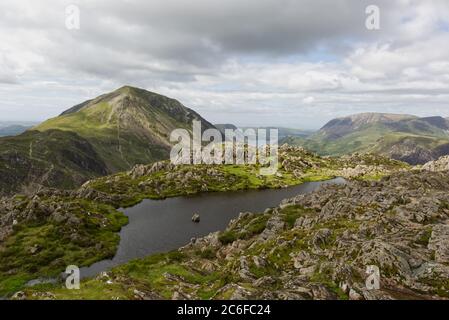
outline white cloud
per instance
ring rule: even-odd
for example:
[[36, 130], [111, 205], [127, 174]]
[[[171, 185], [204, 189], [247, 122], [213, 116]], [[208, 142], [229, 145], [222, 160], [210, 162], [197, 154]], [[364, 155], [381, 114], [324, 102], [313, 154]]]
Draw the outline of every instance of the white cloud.
[[311, 96], [309, 96], [303, 99], [303, 103], [308, 104], [313, 104], [311, 103], [315, 102], [315, 98]]
[[[8, 0], [0, 2], [0, 107], [1, 121], [9, 118], [31, 120], [54, 116], [72, 105], [125, 84], [140, 86], [178, 99], [214, 122], [232, 122], [242, 125], [249, 124], [315, 127], [335, 116], [364, 111], [404, 112], [424, 115], [437, 114], [448, 115], [449, 77], [449, 3], [443, 0], [425, 1], [414, 0], [390, 1], [377, 1], [381, 11], [381, 31], [367, 31], [364, 26], [364, 7], [372, 1], [278, 0], [219, 1], [215, 0], [169, 1], [84, 1], [41, 1]], [[70, 31], [65, 28], [64, 20], [65, 6], [73, 3], [80, 6], [81, 12], [81, 30]]]

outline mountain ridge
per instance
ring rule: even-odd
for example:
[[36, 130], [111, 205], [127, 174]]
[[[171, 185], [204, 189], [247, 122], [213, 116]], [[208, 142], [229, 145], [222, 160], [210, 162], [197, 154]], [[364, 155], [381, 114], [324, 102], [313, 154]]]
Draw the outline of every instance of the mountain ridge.
[[380, 113], [362, 113], [334, 119], [325, 124], [320, 130], [305, 139], [288, 136], [280, 141], [284, 143], [303, 146], [322, 155], [338, 156], [358, 152], [375, 152], [413, 164], [421, 164], [438, 158], [449, 152], [449, 121], [441, 116], [425, 117], [419, 117], [411, 115]]
[[[0, 171], [7, 172], [14, 184], [0, 183], [0, 193], [6, 194], [23, 191], [41, 185], [54, 187], [73, 188], [87, 180], [103, 175], [129, 169], [136, 164], [144, 164], [168, 158], [171, 147], [170, 138], [171, 131], [178, 128], [184, 128], [191, 132], [193, 119], [200, 121], [204, 130], [215, 127], [197, 113], [174, 99], [138, 88], [124, 86], [118, 89], [83, 102], [68, 109], [56, 117], [47, 120], [21, 135], [0, 141]], [[87, 153], [80, 150], [77, 157], [71, 152], [62, 152], [81, 144], [94, 152]], [[41, 143], [41, 149], [46, 151], [33, 157], [30, 152], [33, 141], [37, 149]], [[45, 139], [56, 134], [63, 143], [51, 145]], [[99, 165], [103, 168], [89, 172], [86, 168]], [[51, 178], [42, 180], [42, 176]]]

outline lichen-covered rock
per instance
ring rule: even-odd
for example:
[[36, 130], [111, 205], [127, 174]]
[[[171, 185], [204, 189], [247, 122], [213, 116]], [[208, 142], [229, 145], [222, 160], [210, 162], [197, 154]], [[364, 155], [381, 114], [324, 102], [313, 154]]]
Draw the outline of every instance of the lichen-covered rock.
[[435, 261], [441, 263], [449, 263], [449, 225], [437, 225], [433, 227], [431, 236], [429, 241], [428, 248], [431, 250], [435, 250]]
[[433, 172], [444, 171], [449, 171], [449, 156], [443, 156], [437, 160], [428, 162], [427, 163], [423, 165], [421, 169], [424, 170]]

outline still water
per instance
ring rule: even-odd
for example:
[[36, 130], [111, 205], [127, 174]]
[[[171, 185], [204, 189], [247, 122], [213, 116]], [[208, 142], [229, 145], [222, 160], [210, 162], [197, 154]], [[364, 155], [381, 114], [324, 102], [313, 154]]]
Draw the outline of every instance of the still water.
[[[346, 182], [342, 177], [331, 180], [319, 182], [311, 182], [300, 185], [282, 189], [249, 190], [232, 192], [214, 193], [204, 193], [192, 196], [175, 197], [162, 200], [145, 200], [131, 208], [121, 209], [129, 218], [129, 224], [121, 229], [120, 235], [121, 239], [117, 253], [113, 259], [101, 261], [80, 270], [82, 278], [92, 276], [133, 259], [147, 256], [151, 254], [173, 250], [187, 244], [194, 237], [200, 237], [226, 228], [230, 220], [238, 216], [241, 211], [262, 212], [267, 208], [277, 206], [283, 199], [310, 192], [327, 183], [340, 184]], [[194, 213], [198, 213], [201, 219], [199, 223], [192, 223], [191, 218]]]

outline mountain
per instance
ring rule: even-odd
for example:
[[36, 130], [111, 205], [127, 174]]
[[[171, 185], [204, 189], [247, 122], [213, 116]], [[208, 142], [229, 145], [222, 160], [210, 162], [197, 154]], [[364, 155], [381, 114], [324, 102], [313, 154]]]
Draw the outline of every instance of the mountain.
[[14, 136], [22, 133], [31, 128], [30, 126], [16, 125], [7, 125], [9, 126], [1, 127], [0, 128], [0, 137], [7, 136]]
[[126, 86], [119, 89], [84, 102], [67, 110], [57, 117], [48, 120], [15, 137], [0, 138], [0, 172], [3, 178], [0, 184], [0, 193], [6, 194], [33, 189], [41, 185], [55, 187], [72, 188], [81, 184], [88, 179], [128, 169], [135, 165], [168, 158], [171, 146], [169, 139], [171, 131], [177, 128], [184, 128], [191, 131], [193, 120], [201, 121], [203, 130], [214, 127], [199, 115], [176, 100], [138, 88]]
[[314, 132], [305, 130], [291, 128], [277, 127], [238, 127], [232, 124], [214, 124], [215, 127], [221, 132], [224, 137], [225, 133], [225, 129], [230, 129], [235, 130], [240, 129], [244, 131], [248, 129], [252, 129], [257, 131], [257, 129], [263, 129], [267, 130], [267, 132], [271, 129], [278, 129], [278, 139], [284, 139], [288, 137], [296, 139], [296, 141], [302, 140], [310, 135]]
[[304, 138], [311, 135], [314, 132], [300, 129], [291, 128], [279, 127], [271, 126], [269, 127], [244, 127], [242, 128], [243, 130], [248, 129], [264, 129], [268, 131], [271, 129], [277, 129], [278, 131], [278, 135], [279, 139], [284, 138], [289, 136], [294, 137], [300, 137]]
[[216, 128], [220, 131], [223, 136], [225, 135], [225, 130], [227, 129], [236, 130], [239, 128], [232, 124], [214, 124], [215, 128]]
[[358, 130], [362, 130], [367, 127], [374, 125], [374, 126], [384, 124], [382, 125], [387, 125], [399, 122], [399, 121], [415, 119], [416, 117], [408, 115], [389, 114], [377, 113], [363, 113], [341, 118], [333, 119], [323, 126], [320, 131], [324, 133], [325, 137], [331, 140], [335, 140], [339, 138], [343, 137], [353, 132]]
[[317, 132], [306, 139], [293, 137], [286, 137], [280, 142], [295, 145], [301, 145], [322, 155], [337, 155], [350, 154], [356, 152], [373, 152], [388, 156], [394, 159], [405, 161], [411, 164], [421, 164], [436, 159], [445, 154], [449, 154], [449, 120], [438, 116], [421, 118], [411, 115], [376, 113], [363, 113], [331, 120]]

